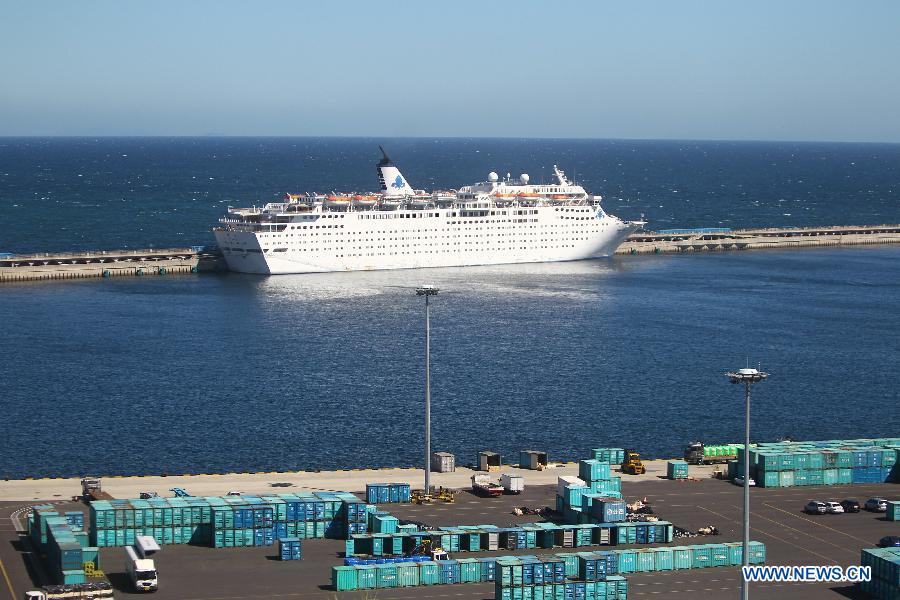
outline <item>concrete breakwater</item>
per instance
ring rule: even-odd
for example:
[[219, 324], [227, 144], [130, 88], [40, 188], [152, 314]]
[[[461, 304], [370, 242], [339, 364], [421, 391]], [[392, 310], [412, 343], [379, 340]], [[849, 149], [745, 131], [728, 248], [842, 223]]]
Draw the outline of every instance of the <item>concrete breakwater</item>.
[[637, 232], [628, 237], [616, 251], [617, 255], [657, 253], [684, 253], [739, 250], [772, 249], [900, 243], [900, 224], [888, 225], [844, 226], [749, 229], [708, 228]]
[[148, 249], [55, 253], [43, 253], [24, 255], [0, 255], [0, 282], [25, 281], [53, 279], [102, 278], [106, 277], [180, 274], [226, 270], [225, 262], [217, 248], [196, 246], [184, 248]]
[[[195, 246], [186, 248], [151, 249], [29, 254], [0, 254], [0, 282], [27, 281], [50, 279], [68, 279], [177, 274], [223, 271], [227, 269], [222, 255], [216, 247]], [[708, 228], [637, 232], [628, 237], [616, 251], [616, 255], [632, 255], [654, 253], [686, 253], [719, 251], [883, 244], [900, 243], [900, 225], [872, 225], [868, 226], [833, 226], [827, 227], [746, 229]]]

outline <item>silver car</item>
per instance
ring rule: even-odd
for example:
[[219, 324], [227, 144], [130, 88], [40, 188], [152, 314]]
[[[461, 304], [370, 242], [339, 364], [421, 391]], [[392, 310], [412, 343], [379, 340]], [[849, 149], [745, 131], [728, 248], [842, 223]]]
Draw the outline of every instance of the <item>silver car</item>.
[[873, 512], [887, 512], [887, 501], [882, 498], [870, 498], [865, 502], [864, 507], [865, 510]]

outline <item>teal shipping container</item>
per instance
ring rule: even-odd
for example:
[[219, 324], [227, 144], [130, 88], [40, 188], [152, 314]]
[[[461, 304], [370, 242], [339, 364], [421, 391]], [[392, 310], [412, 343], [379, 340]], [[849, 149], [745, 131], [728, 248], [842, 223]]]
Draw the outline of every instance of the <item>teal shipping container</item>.
[[357, 568], [357, 589], [375, 589], [377, 584], [377, 565], [358, 565], [353, 568]]
[[351, 591], [357, 589], [357, 580], [358, 568], [355, 566], [334, 566], [332, 569], [332, 586], [337, 591]]
[[667, 462], [667, 479], [684, 479], [688, 477], [688, 464], [683, 460], [672, 460]]
[[655, 568], [655, 554], [650, 550], [640, 550], [635, 552], [635, 572], [652, 572]]
[[729, 566], [730, 559], [728, 547], [724, 544], [710, 544], [710, 567], [722, 567]]
[[606, 480], [610, 478], [610, 466], [609, 462], [605, 462], [593, 459], [579, 461], [579, 478], [587, 482], [601, 480]]
[[635, 572], [637, 564], [636, 552], [629, 550], [617, 551], [618, 557], [618, 573], [630, 573]]
[[728, 554], [728, 562], [730, 566], [738, 566], [742, 565], [742, 558], [743, 550], [741, 542], [725, 543]]
[[459, 565], [460, 573], [460, 583], [469, 583], [480, 582], [482, 577], [481, 568], [482, 563], [479, 559], [471, 558], [459, 559], [457, 561]]
[[774, 487], [780, 487], [780, 471], [760, 471], [757, 476], [756, 481], [761, 487], [769, 488]]
[[692, 568], [706, 568], [711, 566], [712, 555], [709, 545], [699, 545], [691, 547], [692, 553]]
[[654, 561], [654, 571], [665, 571], [674, 569], [674, 550], [667, 548], [655, 548], [650, 551], [654, 554], [653, 563]]
[[420, 585], [419, 576], [419, 563], [413, 562], [396, 563], [396, 587], [412, 587]]
[[841, 485], [848, 484], [852, 484], [853, 480], [853, 468], [838, 468], [838, 484]]
[[693, 553], [691, 549], [686, 547], [677, 547], [672, 549], [673, 555], [673, 566], [675, 570], [686, 569], [691, 569], [693, 561]]
[[886, 517], [888, 521], [900, 521], [900, 501], [888, 501], [887, 504], [887, 508]]
[[748, 543], [749, 549], [749, 564], [761, 564], [765, 562], [766, 556], [766, 549], [763, 543], [756, 541], [752, 541]]
[[440, 583], [440, 571], [438, 563], [431, 561], [427, 561], [418, 563], [419, 567], [419, 577], [420, 585], [435, 585]]
[[397, 566], [393, 563], [385, 564], [375, 565], [376, 569], [376, 588], [392, 588], [397, 587]]

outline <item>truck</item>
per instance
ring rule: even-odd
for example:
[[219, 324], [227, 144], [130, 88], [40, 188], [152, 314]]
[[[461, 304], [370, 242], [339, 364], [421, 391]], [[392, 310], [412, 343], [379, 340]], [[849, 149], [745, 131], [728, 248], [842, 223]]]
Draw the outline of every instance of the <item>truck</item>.
[[82, 493], [82, 498], [85, 500], [106, 500], [113, 499], [111, 495], [102, 491], [100, 479], [95, 477], [86, 477], [81, 479]]
[[497, 497], [502, 495], [505, 489], [493, 481], [492, 481], [488, 475], [483, 473], [479, 473], [471, 476], [472, 486], [472, 491], [477, 495], [487, 497]]
[[742, 445], [734, 444], [705, 445], [700, 441], [690, 443], [684, 450], [684, 460], [690, 464], [700, 465], [705, 464], [725, 463], [737, 459], [737, 448]]
[[126, 573], [136, 592], [149, 592], [158, 590], [158, 582], [157, 573], [153, 559], [147, 558], [142, 558], [134, 546], [125, 546], [126, 558]]
[[525, 488], [524, 478], [520, 475], [511, 473], [502, 473], [500, 480], [500, 484], [506, 494], [520, 494]]
[[113, 589], [109, 582], [97, 582], [78, 584], [55, 585], [45, 586], [38, 590], [26, 591], [24, 597], [25, 600], [48, 600], [91, 599], [100, 600], [114, 598]]

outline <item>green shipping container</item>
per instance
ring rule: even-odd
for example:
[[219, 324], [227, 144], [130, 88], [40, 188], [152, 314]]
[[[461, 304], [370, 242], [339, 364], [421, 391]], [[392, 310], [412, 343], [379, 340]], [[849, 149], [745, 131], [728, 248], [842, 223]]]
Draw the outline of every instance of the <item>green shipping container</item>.
[[779, 487], [793, 487], [795, 484], [794, 480], [795, 476], [794, 471], [790, 470], [784, 470], [779, 473]]
[[332, 569], [332, 585], [336, 591], [351, 591], [357, 589], [357, 577], [358, 569], [354, 566], [334, 566]]

